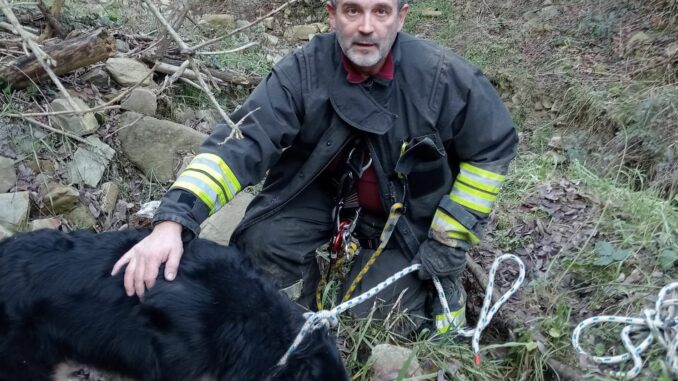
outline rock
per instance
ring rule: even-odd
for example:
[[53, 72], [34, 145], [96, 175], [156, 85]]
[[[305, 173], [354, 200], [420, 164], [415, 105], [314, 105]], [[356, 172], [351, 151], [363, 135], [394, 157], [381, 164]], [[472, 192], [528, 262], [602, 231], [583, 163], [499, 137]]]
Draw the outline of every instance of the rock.
[[78, 205], [75, 209], [72, 210], [64, 216], [65, 218], [70, 224], [73, 229], [88, 229], [94, 227], [96, 224], [97, 220], [93, 217], [88, 208], [82, 205]]
[[44, 229], [50, 229], [54, 230], [58, 229], [61, 225], [61, 220], [58, 218], [46, 218], [44, 219], [39, 219], [29, 222], [28, 229], [30, 231], [34, 231]]
[[432, 8], [426, 8], [421, 12], [422, 16], [429, 17], [440, 17], [443, 15], [442, 11]]
[[0, 194], [8, 191], [15, 186], [17, 178], [16, 172], [14, 168], [14, 160], [4, 157], [0, 156]]
[[53, 183], [48, 185], [46, 194], [42, 198], [42, 202], [48, 210], [55, 214], [60, 214], [68, 212], [72, 210], [77, 206], [79, 199], [79, 194], [78, 190], [72, 187], [56, 183]]
[[553, 5], [550, 5], [543, 8], [539, 11], [539, 16], [544, 20], [550, 20], [556, 17], [560, 14], [560, 12], [557, 6]]
[[[373, 363], [372, 368], [372, 374], [369, 381], [392, 381], [398, 379], [399, 372], [405, 365], [408, 359], [413, 355], [410, 349], [395, 346], [388, 344], [379, 344], [373, 348], [370, 361]], [[415, 357], [411, 362], [409, 368], [405, 373], [405, 378], [411, 378], [419, 376], [423, 374], [418, 361]]]
[[316, 24], [306, 24], [304, 25], [297, 25], [292, 27], [286, 31], [284, 36], [289, 40], [299, 40], [301, 41], [310, 39], [309, 36], [320, 32], [320, 30]]
[[[63, 130], [79, 136], [82, 136], [94, 133], [98, 129], [99, 124], [93, 113], [89, 112], [82, 115], [70, 114], [53, 115], [49, 117], [55, 125]], [[62, 111], [73, 111], [73, 109], [67, 100], [63, 98], [56, 98], [50, 105], [51, 111], [57, 112]], [[85, 102], [78, 98], [72, 97], [72, 98], [80, 110], [89, 109]]]
[[329, 31], [329, 26], [325, 23], [315, 23], [316, 27], [317, 27], [319, 32], [321, 33], [325, 33]]
[[548, 6], [553, 5], [553, 2], [550, 0], [547, 0], [543, 1], [542, 5], [544, 6]]
[[228, 28], [232, 28], [236, 26], [236, 21], [235, 16], [228, 14], [207, 14], [202, 18], [201, 22], [216, 26], [220, 26]]
[[110, 86], [110, 77], [106, 71], [100, 68], [95, 68], [82, 75], [80, 79], [88, 82], [99, 87], [105, 87]]
[[139, 113], [127, 112], [120, 117], [120, 126], [127, 126], [139, 119], [135, 124], [120, 130], [119, 136], [123, 153], [151, 179], [162, 183], [170, 181], [174, 178], [175, 171], [181, 163], [181, 156], [191, 152], [196, 152], [207, 136], [185, 126], [171, 122], [148, 117], [141, 117]]
[[235, 196], [233, 200], [227, 204], [202, 223], [200, 237], [211, 240], [220, 244], [227, 245], [233, 232], [243, 217], [246, 209], [254, 197], [251, 193], [241, 192]]
[[549, 110], [552, 108], [553, 104], [553, 102], [547, 98], [546, 98], [542, 100], [542, 105], [545, 110]]
[[17, 192], [0, 194], [0, 225], [12, 232], [21, 230], [25, 226], [30, 209], [30, 201], [29, 192]]
[[237, 20], [236, 23], [236, 28], [243, 28], [247, 27], [250, 23], [249, 21], [245, 20]]
[[678, 42], [675, 42], [668, 45], [665, 50], [665, 53], [667, 57], [672, 58], [678, 55]]
[[90, 145], [79, 147], [76, 151], [71, 162], [68, 166], [69, 179], [71, 183], [84, 184], [92, 187], [96, 187], [101, 179], [107, 167], [109, 162], [113, 157], [115, 153], [114, 149], [102, 142], [97, 138], [92, 136], [86, 139], [96, 146], [88, 146]]
[[523, 18], [528, 21], [536, 20], [539, 16], [539, 15], [538, 11], [535, 11], [534, 10], [526, 12], [523, 14]]
[[263, 37], [265, 44], [269, 46], [276, 46], [279, 42], [279, 38], [273, 35], [267, 33], [263, 33], [262, 37]]
[[0, 226], [0, 240], [11, 237], [13, 234], [13, 232], [1, 225]]
[[49, 172], [54, 172], [56, 168], [55, 164], [52, 160], [44, 159], [39, 159], [37, 160], [33, 159], [25, 163], [32, 171], [36, 173]]
[[555, 135], [549, 140], [548, 147], [549, 147], [553, 149], [560, 150], [563, 148], [563, 139], [561, 135]]
[[129, 226], [135, 229], [146, 228], [150, 228], [152, 224], [152, 220], [156, 211], [160, 205], [160, 201], [156, 201], [158, 200], [148, 202], [142, 205], [140, 210], [134, 214], [129, 218]]
[[116, 47], [117, 51], [124, 53], [129, 52], [129, 45], [125, 41], [118, 39], [116, 39]]
[[152, 85], [152, 75], [147, 75], [152, 71], [146, 65], [133, 59], [112, 57], [107, 60], [105, 66], [106, 69], [117, 83], [123, 86], [132, 86], [144, 80], [143, 85]]
[[102, 192], [100, 206], [101, 211], [105, 214], [110, 214], [114, 209], [117, 203], [118, 198], [119, 194], [119, 188], [116, 183], [111, 182], [107, 182], [101, 185], [101, 190]]
[[263, 24], [267, 30], [273, 30], [274, 28], [274, 19], [273, 17], [269, 17], [267, 18], [262, 21]]
[[155, 94], [152, 90], [145, 88], [137, 88], [132, 90], [128, 97], [121, 105], [121, 109], [132, 111], [151, 116], [155, 115], [157, 107], [157, 99]]
[[629, 39], [627, 43], [626, 48], [627, 53], [630, 53], [638, 49], [643, 46], [651, 43], [651, 37], [642, 31], [636, 33]]

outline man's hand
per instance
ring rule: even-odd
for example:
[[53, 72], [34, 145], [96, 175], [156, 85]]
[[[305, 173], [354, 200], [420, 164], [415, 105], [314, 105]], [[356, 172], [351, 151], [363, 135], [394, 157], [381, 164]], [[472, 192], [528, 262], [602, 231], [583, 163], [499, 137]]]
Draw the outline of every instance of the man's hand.
[[464, 249], [450, 247], [442, 244], [434, 239], [429, 238], [422, 243], [412, 263], [420, 263], [422, 266], [418, 273], [420, 279], [425, 280], [431, 279], [432, 276], [443, 277], [449, 277], [455, 279], [461, 276], [465, 268], [466, 260], [466, 253]]
[[165, 262], [165, 279], [170, 281], [175, 278], [183, 251], [183, 244], [181, 239], [182, 225], [172, 221], [165, 221], [156, 225], [151, 234], [139, 242], [126, 253], [115, 263], [111, 275], [116, 275], [123, 266], [127, 265], [124, 276], [124, 286], [128, 296], [136, 295], [141, 298], [145, 292], [145, 288], [151, 288], [155, 283], [161, 265]]

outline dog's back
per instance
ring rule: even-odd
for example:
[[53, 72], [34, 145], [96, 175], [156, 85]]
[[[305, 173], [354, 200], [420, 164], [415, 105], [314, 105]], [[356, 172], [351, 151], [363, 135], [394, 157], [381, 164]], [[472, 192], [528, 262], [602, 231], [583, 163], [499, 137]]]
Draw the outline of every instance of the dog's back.
[[[346, 380], [347, 376], [334, 342], [325, 331], [315, 332], [284, 369], [277, 369], [275, 365], [294, 338], [303, 322], [301, 314], [251, 267], [247, 259], [234, 248], [221, 246], [205, 240], [194, 240], [186, 246], [177, 279], [171, 283], [161, 279], [146, 294], [143, 300], [125, 295], [121, 274], [112, 278], [110, 272], [116, 260], [148, 232], [128, 231], [96, 234], [88, 232], [65, 234], [53, 231], [38, 231], [14, 236], [0, 243], [0, 380], [50, 380], [55, 365], [67, 359], [88, 364], [142, 380], [196, 380], [207, 375], [223, 380]], [[276, 378], [269, 378], [272, 371]]]

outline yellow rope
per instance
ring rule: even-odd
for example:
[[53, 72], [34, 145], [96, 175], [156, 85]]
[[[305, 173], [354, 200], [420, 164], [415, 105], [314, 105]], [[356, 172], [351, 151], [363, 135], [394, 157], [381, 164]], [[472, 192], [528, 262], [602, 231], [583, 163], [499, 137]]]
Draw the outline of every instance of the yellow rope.
[[364, 267], [354, 279], [351, 285], [343, 298], [342, 302], [346, 302], [362, 280], [376, 260], [382, 253], [388, 242], [394, 230], [398, 220], [402, 214], [403, 205], [400, 203], [396, 203], [391, 207], [388, 219], [381, 234], [379, 247], [374, 252]]

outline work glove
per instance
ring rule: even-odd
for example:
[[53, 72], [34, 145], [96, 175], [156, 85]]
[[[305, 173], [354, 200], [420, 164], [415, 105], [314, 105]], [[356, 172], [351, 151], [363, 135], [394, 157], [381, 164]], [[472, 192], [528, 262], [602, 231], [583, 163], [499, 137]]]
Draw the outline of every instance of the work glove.
[[422, 243], [413, 261], [422, 265], [418, 273], [419, 279], [428, 280], [434, 276], [438, 277], [443, 289], [450, 311], [449, 315], [445, 314], [437, 293], [433, 305], [432, 314], [435, 320], [437, 333], [444, 333], [455, 330], [465, 325], [465, 312], [466, 294], [461, 282], [461, 278], [466, 262], [466, 253], [464, 249], [447, 246], [431, 238]]
[[466, 252], [464, 249], [452, 247], [445, 245], [432, 238], [428, 238], [421, 244], [417, 253], [412, 263], [420, 263], [422, 266], [418, 273], [419, 278], [423, 280], [428, 280], [435, 276], [441, 278], [446, 277], [457, 278], [461, 277], [466, 265]]

